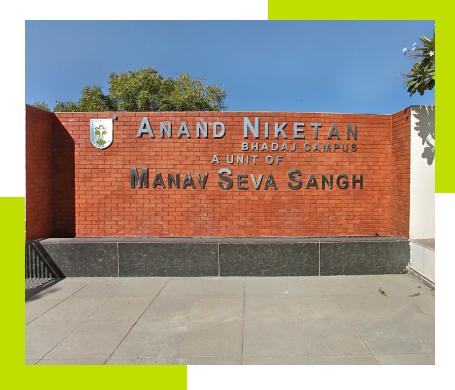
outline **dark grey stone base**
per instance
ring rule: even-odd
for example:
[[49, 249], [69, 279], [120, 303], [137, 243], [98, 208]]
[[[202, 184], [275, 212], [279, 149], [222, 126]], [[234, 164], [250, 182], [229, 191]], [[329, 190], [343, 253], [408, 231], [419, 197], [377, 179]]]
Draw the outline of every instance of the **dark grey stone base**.
[[293, 276], [395, 274], [405, 272], [410, 259], [409, 241], [404, 238], [378, 237], [297, 238], [244, 238], [240, 239], [220, 238], [120, 238], [94, 238], [48, 239], [40, 241], [41, 248], [66, 277], [87, 276], [104, 276], [123, 277], [146, 276], [190, 277], [203, 276]]
[[119, 269], [119, 276], [161, 276], [184, 277], [213, 276], [218, 276], [218, 245], [215, 243], [187, 243], [179, 242], [157, 243], [150, 242], [126, 243], [123, 242], [118, 244]]
[[410, 259], [410, 248], [407, 240], [402, 241], [374, 242], [375, 241], [363, 242], [322, 242], [320, 259], [321, 269], [321, 276], [334, 275], [357, 275], [380, 274], [397, 274], [406, 272], [406, 267]]
[[307, 243], [279, 242], [273, 243], [220, 243], [219, 264], [220, 262], [220, 276], [310, 276], [319, 274], [319, 243]]

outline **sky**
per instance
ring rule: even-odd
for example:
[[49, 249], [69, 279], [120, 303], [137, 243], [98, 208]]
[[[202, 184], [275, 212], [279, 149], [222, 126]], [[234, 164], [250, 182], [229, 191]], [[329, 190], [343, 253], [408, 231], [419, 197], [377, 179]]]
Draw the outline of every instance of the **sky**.
[[227, 92], [225, 103], [228, 111], [274, 111], [390, 114], [412, 105], [435, 105], [435, 90], [409, 96], [404, 87], [401, 72], [409, 72], [413, 63], [401, 52], [404, 47], [410, 48], [423, 35], [432, 36], [434, 29], [434, 21], [25, 21], [25, 102], [32, 105], [35, 101], [46, 102], [52, 110], [56, 101], [78, 101], [84, 85], [101, 84], [104, 93], [108, 93], [109, 74], [113, 72], [134, 71], [140, 68], [152, 67], [165, 77], [186, 73], [193, 77], [206, 77], [205, 84], [218, 85]]

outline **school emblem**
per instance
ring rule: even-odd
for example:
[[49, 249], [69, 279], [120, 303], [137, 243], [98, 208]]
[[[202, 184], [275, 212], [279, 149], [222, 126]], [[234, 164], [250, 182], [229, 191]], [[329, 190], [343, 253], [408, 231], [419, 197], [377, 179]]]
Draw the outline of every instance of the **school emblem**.
[[90, 119], [90, 136], [92, 144], [99, 149], [104, 149], [108, 147], [112, 144], [113, 138], [113, 119]]

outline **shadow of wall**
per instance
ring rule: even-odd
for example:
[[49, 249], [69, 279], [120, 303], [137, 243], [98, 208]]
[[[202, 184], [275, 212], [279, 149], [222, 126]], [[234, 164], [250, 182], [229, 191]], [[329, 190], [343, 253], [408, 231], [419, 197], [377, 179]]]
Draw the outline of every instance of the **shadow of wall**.
[[54, 236], [54, 213], [53, 168], [53, 123], [55, 116], [53, 113], [30, 106], [26, 105], [26, 240], [48, 237]]
[[76, 221], [75, 214], [75, 144], [73, 138], [65, 128], [57, 117], [55, 117], [53, 131], [53, 180], [54, 202], [54, 237], [75, 237], [76, 228], [75, 225]]
[[414, 116], [416, 120], [416, 123], [412, 131], [416, 131], [421, 139], [422, 145], [422, 158], [426, 160], [428, 165], [432, 165], [434, 161], [435, 155], [435, 116], [434, 107], [413, 107], [414, 112], [415, 112]]

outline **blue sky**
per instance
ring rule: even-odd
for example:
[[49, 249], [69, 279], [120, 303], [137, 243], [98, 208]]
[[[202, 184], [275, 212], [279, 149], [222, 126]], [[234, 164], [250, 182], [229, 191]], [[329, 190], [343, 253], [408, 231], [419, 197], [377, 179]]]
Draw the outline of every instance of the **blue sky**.
[[434, 21], [25, 21], [25, 102], [31, 104], [36, 101], [45, 101], [52, 109], [56, 101], [77, 101], [84, 85], [101, 84], [104, 92], [108, 93], [109, 73], [153, 67], [164, 76], [186, 73], [193, 77], [206, 77], [206, 84], [217, 84], [226, 90], [228, 111], [272, 111], [368, 113], [389, 114], [414, 104], [435, 104], [435, 91], [427, 91], [423, 97], [417, 94], [410, 97], [402, 85], [403, 79], [398, 75], [411, 69], [413, 63], [402, 54], [403, 47], [409, 47], [423, 35], [433, 35]]

